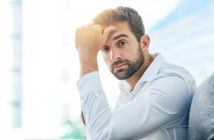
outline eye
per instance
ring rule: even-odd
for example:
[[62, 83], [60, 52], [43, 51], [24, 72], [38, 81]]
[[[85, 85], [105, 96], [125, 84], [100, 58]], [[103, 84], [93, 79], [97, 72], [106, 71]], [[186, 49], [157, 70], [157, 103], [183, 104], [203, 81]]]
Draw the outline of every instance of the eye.
[[121, 46], [127, 45], [126, 44], [126, 42], [124, 41], [120, 41], [118, 45]]
[[107, 52], [111, 49], [107, 46], [104, 46], [102, 49], [103, 52]]

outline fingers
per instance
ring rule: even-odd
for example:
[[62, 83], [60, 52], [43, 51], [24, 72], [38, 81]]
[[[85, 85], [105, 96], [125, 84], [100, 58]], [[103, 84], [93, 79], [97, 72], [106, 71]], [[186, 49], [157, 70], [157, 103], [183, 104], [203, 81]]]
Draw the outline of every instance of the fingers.
[[80, 46], [90, 46], [88, 45], [95, 46], [97, 44], [99, 44], [102, 37], [102, 27], [99, 25], [87, 24], [89, 25], [82, 26], [76, 30], [75, 35], [75, 44], [77, 48]]
[[108, 26], [110, 27], [105, 28], [103, 32], [103, 40], [104, 42], [103, 43], [105, 44], [109, 36], [112, 32], [116, 30], [117, 29], [113, 26]]
[[93, 54], [97, 53], [100, 49], [106, 42], [112, 32], [116, 30], [116, 27], [112, 26], [104, 27], [100, 25], [90, 24], [88, 24], [88, 25], [80, 27], [80, 28], [76, 30], [75, 39], [75, 44], [76, 48], [78, 51], [83, 50], [88, 50], [88, 51], [93, 53]]

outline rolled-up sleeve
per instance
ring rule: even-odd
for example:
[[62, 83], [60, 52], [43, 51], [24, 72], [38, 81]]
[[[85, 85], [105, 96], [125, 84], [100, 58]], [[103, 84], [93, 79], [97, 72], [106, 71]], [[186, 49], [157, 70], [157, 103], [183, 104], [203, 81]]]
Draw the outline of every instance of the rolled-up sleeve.
[[144, 137], [156, 131], [165, 129], [176, 126], [187, 111], [189, 104], [191, 100], [191, 94], [188, 93], [188, 90], [184, 80], [182, 78], [173, 75], [169, 76], [162, 76], [151, 81], [147, 85], [146, 90], [140, 90], [140, 92], [145, 92], [136, 98], [131, 102], [111, 112], [106, 98], [101, 85], [98, 72], [93, 72], [86, 75], [79, 80], [77, 84], [79, 91], [81, 99], [82, 109], [85, 117], [86, 125], [87, 137], [90, 139], [102, 140], [117, 139], [136, 139]]

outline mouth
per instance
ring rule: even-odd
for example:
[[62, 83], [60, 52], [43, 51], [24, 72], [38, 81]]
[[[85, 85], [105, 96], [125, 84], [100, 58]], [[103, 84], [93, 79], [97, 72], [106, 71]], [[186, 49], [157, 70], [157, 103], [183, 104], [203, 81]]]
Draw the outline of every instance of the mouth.
[[121, 64], [119, 64], [112, 67], [114, 68], [112, 69], [117, 70], [121, 68], [127, 64], [123, 63]]

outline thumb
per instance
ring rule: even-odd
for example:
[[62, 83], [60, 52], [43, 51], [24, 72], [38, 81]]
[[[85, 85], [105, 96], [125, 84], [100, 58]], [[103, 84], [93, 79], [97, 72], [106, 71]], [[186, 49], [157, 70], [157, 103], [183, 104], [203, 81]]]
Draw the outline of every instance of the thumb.
[[112, 32], [116, 30], [117, 29], [113, 26], [108, 26], [110, 27], [105, 28], [103, 32], [103, 43], [105, 44], [109, 36]]

